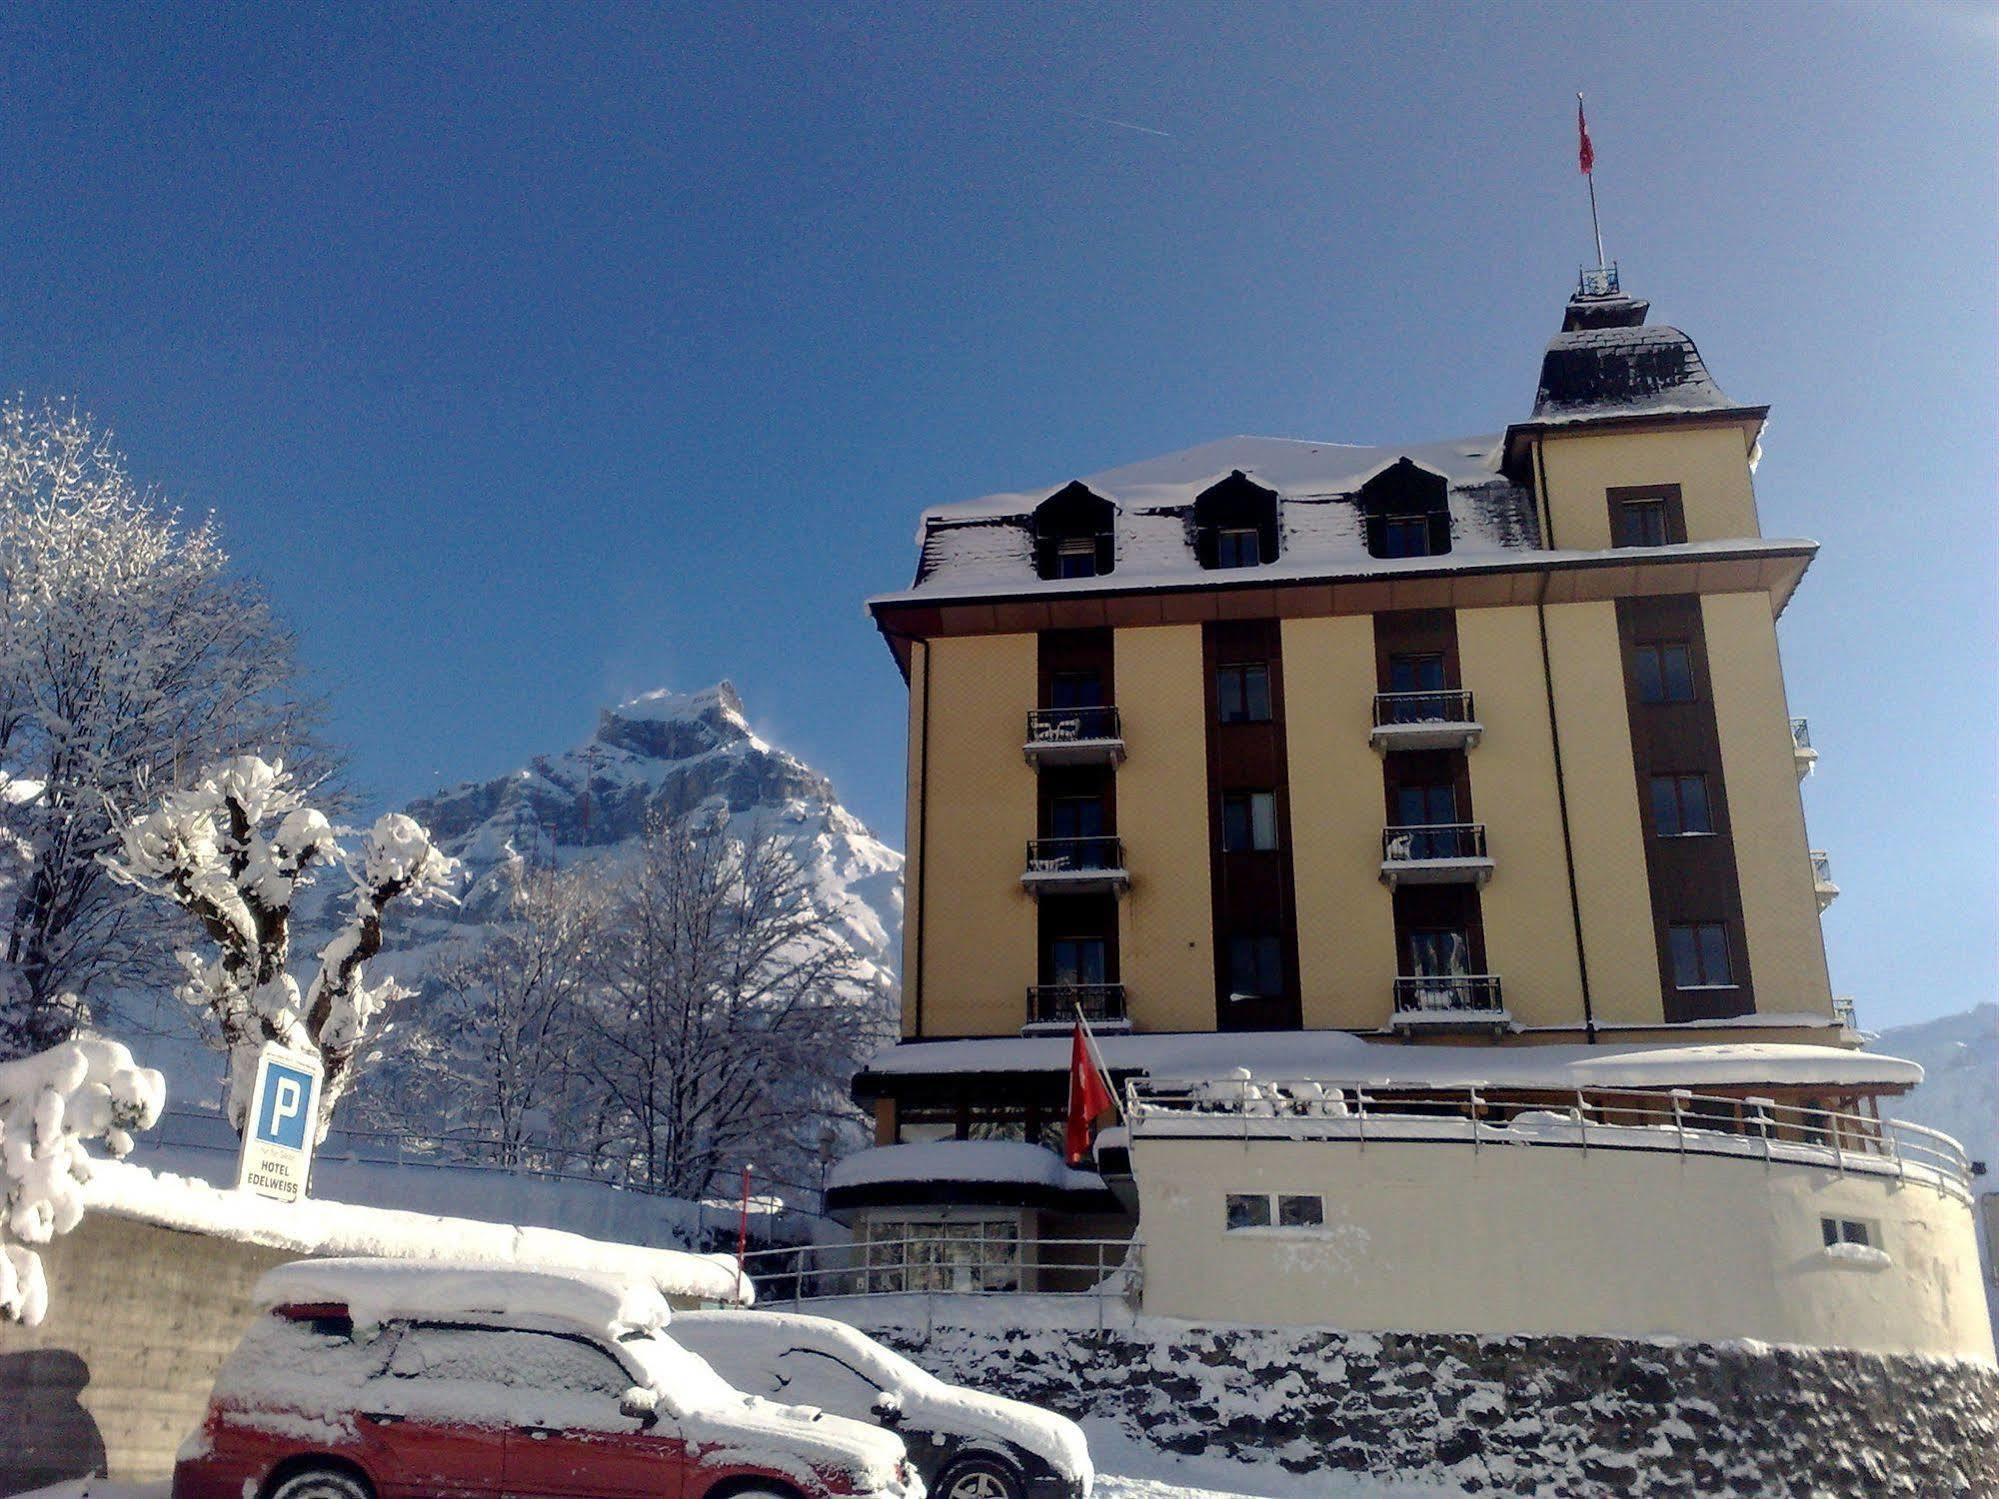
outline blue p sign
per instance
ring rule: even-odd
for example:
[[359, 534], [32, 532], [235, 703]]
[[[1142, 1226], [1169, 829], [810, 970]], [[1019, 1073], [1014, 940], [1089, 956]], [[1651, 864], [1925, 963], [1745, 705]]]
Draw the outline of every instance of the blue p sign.
[[314, 1106], [315, 1077], [308, 1071], [273, 1062], [268, 1067], [262, 1109], [254, 1131], [259, 1141], [296, 1149], [304, 1148], [308, 1118]]

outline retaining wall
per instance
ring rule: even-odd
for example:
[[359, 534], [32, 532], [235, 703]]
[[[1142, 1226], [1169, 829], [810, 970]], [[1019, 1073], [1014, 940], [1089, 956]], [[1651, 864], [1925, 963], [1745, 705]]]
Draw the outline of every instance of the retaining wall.
[[1444, 1484], [1468, 1494], [1566, 1499], [1880, 1496], [1999, 1496], [1999, 1372], [1987, 1362], [1737, 1343], [1697, 1344], [1599, 1338], [1347, 1333], [1310, 1329], [1214, 1328], [1140, 1317], [1098, 1331], [1078, 1307], [1072, 1327], [1033, 1327], [1033, 1309], [989, 1302], [955, 1326], [949, 1296], [928, 1306], [848, 1300], [831, 1307], [944, 1377], [1123, 1427], [1133, 1438], [1172, 1452], [1274, 1461], [1297, 1473], [1347, 1473]]

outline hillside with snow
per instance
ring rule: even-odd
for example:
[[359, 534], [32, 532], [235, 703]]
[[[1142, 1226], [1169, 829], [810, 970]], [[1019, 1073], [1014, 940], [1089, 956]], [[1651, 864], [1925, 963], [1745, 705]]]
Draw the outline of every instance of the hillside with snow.
[[1988, 1001], [1962, 1013], [1882, 1031], [1867, 1049], [1919, 1062], [1925, 1069], [1925, 1081], [1906, 1098], [1893, 1102], [1888, 1112], [1957, 1137], [1974, 1159], [1987, 1161], [1999, 1171], [1999, 1005]]

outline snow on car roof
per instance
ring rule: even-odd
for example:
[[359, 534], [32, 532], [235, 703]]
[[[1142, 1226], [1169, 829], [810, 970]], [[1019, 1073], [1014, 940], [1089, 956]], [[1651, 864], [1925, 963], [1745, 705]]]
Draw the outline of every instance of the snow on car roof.
[[[599, 1240], [561, 1230], [427, 1214], [311, 1198], [288, 1204], [123, 1162], [93, 1160], [84, 1193], [87, 1208], [180, 1230], [316, 1256], [381, 1256], [407, 1263], [448, 1261], [589, 1271], [649, 1286], [662, 1295], [686, 1301], [734, 1302], [739, 1294], [735, 1268], [708, 1256]], [[745, 1278], [740, 1294], [754, 1295]]]
[[266, 1307], [294, 1304], [340, 1304], [356, 1322], [371, 1325], [398, 1318], [489, 1318], [503, 1322], [527, 1320], [563, 1323], [611, 1335], [662, 1328], [671, 1316], [663, 1296], [649, 1283], [595, 1271], [504, 1267], [475, 1262], [415, 1264], [401, 1260], [357, 1257], [299, 1261], [268, 1271], [255, 1286], [255, 1300]]

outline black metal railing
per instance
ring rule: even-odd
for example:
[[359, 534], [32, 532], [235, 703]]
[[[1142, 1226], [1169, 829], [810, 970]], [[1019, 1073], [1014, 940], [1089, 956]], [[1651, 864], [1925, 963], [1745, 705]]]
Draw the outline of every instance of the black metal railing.
[[1487, 857], [1485, 826], [1479, 823], [1385, 826], [1382, 836], [1383, 862], [1390, 863], [1455, 859], [1481, 859]]
[[1121, 839], [1112, 834], [1095, 836], [1030, 839], [1026, 853], [1026, 872], [1030, 875], [1059, 875], [1123, 870], [1124, 862]]
[[1376, 726], [1431, 724], [1469, 724], [1474, 722], [1473, 697], [1469, 691], [1458, 689], [1438, 689], [1418, 691], [1378, 692], [1374, 699], [1374, 721]]
[[1114, 705], [1031, 710], [1028, 715], [1027, 742], [1032, 746], [1060, 746], [1078, 742], [1122, 741], [1120, 717]]
[[1812, 850], [1809, 854], [1815, 885], [1822, 887], [1833, 885], [1829, 855], [1826, 851]]
[[1073, 1022], [1079, 1012], [1090, 1023], [1122, 1022], [1127, 1019], [1125, 989], [1121, 983], [1055, 983], [1030, 986], [1027, 990], [1028, 1024], [1052, 1024]]
[[1394, 1001], [1397, 1014], [1435, 1014], [1498, 1015], [1504, 1013], [1500, 978], [1491, 974], [1401, 975], [1394, 980]]
[[1808, 720], [1804, 717], [1792, 717], [1789, 722], [1794, 749], [1804, 750], [1813, 748]]

